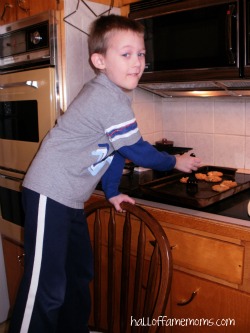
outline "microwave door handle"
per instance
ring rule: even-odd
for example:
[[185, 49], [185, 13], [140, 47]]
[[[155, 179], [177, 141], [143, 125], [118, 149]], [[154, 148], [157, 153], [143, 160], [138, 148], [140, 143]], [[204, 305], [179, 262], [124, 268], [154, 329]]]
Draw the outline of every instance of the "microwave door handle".
[[27, 87], [28, 86], [33, 88], [38, 89], [38, 83], [37, 81], [33, 81], [29, 80], [27, 81], [12, 83], [5, 84], [1, 85], [3, 84], [0, 85], [0, 89], [12, 88], [21, 87], [25, 87], [23, 86]]
[[229, 8], [227, 12], [227, 36], [228, 58], [229, 64], [235, 64], [236, 61], [235, 58], [233, 51], [232, 40], [233, 36], [232, 35], [232, 19], [234, 14], [235, 6], [236, 5], [229, 5]]

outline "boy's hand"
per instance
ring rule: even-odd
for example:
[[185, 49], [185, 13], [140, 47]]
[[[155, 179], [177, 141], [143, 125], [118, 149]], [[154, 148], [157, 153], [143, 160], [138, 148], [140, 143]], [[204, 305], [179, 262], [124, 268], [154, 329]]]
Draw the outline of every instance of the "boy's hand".
[[182, 155], [176, 155], [176, 163], [175, 168], [183, 172], [190, 172], [195, 171], [201, 166], [201, 162], [200, 158], [191, 156], [187, 153], [186, 153]]
[[120, 212], [124, 212], [123, 211], [120, 205], [123, 202], [127, 202], [133, 204], [135, 204], [135, 200], [128, 196], [129, 195], [124, 194], [120, 194], [118, 195], [113, 197], [109, 199], [109, 202], [115, 207], [116, 211]]

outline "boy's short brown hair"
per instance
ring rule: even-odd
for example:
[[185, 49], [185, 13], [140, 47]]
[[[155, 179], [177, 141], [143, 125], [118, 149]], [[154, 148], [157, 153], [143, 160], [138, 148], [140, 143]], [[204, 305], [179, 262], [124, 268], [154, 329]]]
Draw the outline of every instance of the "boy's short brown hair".
[[95, 53], [99, 53], [105, 55], [108, 45], [108, 40], [111, 32], [118, 30], [123, 30], [127, 31], [128, 30], [132, 31], [136, 33], [144, 34], [144, 26], [137, 21], [130, 19], [126, 17], [113, 14], [106, 16], [101, 16], [95, 20], [92, 24], [90, 28], [90, 32], [88, 40], [89, 57]]

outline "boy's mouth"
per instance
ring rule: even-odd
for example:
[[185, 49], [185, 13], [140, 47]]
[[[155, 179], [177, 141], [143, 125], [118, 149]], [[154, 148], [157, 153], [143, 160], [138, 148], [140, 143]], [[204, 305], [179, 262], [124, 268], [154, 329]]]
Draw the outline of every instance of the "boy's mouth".
[[134, 76], [139, 77], [140, 75], [140, 73], [130, 73], [129, 76]]

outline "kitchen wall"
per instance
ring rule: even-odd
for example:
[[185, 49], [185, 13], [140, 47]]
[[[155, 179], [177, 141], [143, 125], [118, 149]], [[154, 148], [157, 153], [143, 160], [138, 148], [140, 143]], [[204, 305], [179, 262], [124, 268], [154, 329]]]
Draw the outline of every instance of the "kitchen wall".
[[196, 154], [202, 158], [203, 163], [207, 164], [250, 169], [250, 98], [236, 98], [232, 97], [208, 98], [181, 98], [165, 99], [151, 94], [138, 88], [133, 94], [134, 103], [133, 104], [135, 113], [139, 123], [144, 138], [153, 143], [157, 140], [163, 137], [174, 141], [175, 146], [193, 147]]
[[[145, 91], [139, 88], [132, 92], [133, 102], [133, 108], [142, 134], [145, 139], [152, 143], [164, 137], [174, 141], [174, 146], [193, 147], [196, 155], [201, 157], [204, 164], [216, 165], [250, 169], [250, 98], [231, 97], [209, 98], [162, 98]], [[65, 28], [66, 34], [66, 56], [67, 104], [69, 104], [76, 95], [84, 83], [95, 75], [88, 64], [87, 43], [87, 36], [82, 32], [71, 26], [66, 24]], [[90, 23], [95, 17], [81, 2], [76, 13], [67, 19], [79, 28], [86, 31]], [[77, 0], [65, 0], [65, 10], [66, 16], [76, 10]], [[109, 7], [101, 5], [86, 1], [92, 9], [98, 15]], [[113, 8], [112, 12], [119, 13], [119, 10]]]
[[[65, 38], [66, 48], [65, 52], [66, 62], [66, 93], [65, 91], [66, 99], [66, 104], [69, 105], [70, 103], [80, 90], [84, 83], [88, 81], [95, 76], [94, 72], [89, 64], [88, 58], [87, 35], [91, 22], [98, 16], [110, 8], [104, 5], [99, 4], [88, 1], [85, 1], [86, 5], [82, 2], [79, 3], [79, 7], [77, 9], [78, 0], [65, 0], [64, 4], [65, 20], [69, 23], [65, 23]], [[120, 10], [116, 8], [113, 8], [110, 13], [119, 14]], [[90, 11], [87, 6], [92, 10]]]

